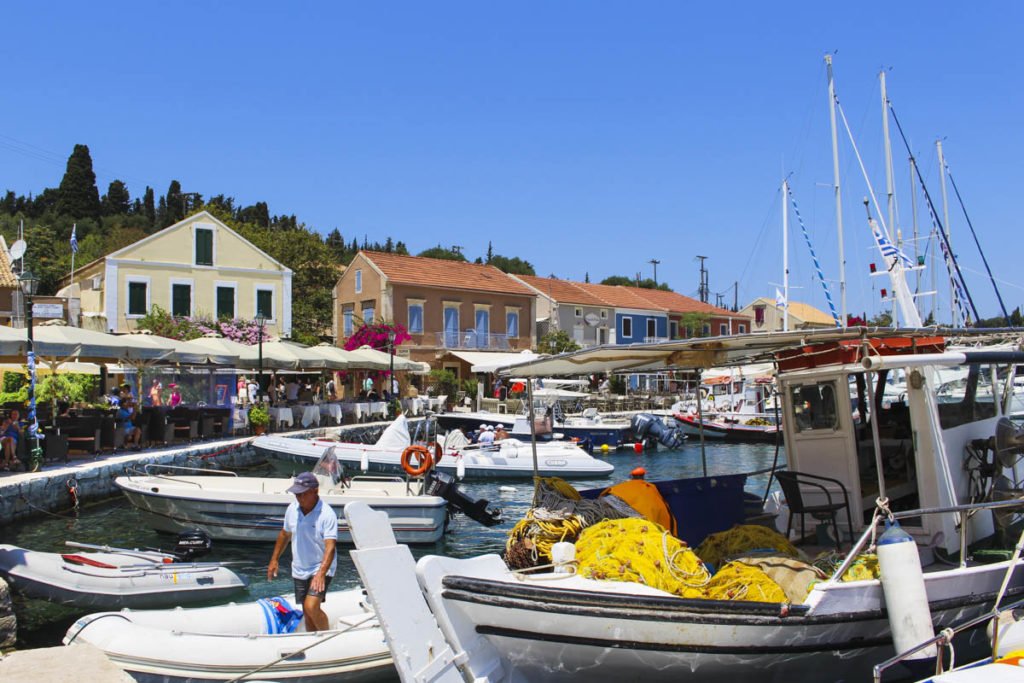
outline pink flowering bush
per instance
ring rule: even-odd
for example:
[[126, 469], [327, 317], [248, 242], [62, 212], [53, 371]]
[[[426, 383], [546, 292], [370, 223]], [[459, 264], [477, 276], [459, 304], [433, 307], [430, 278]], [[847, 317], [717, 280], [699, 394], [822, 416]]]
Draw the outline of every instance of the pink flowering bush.
[[[260, 327], [254, 320], [236, 319], [215, 321], [206, 316], [176, 317], [155, 304], [148, 314], [139, 320], [137, 324], [138, 329], [150, 331], [160, 336], [183, 341], [199, 338], [211, 332], [228, 339], [248, 345], [255, 345], [259, 343]], [[264, 341], [269, 340], [264, 329]]]
[[[396, 347], [411, 339], [407, 330], [403, 325], [396, 323], [391, 324], [382, 322], [368, 325], [364, 324], [356, 330], [347, 338], [344, 346], [344, 350], [355, 350], [362, 346], [366, 346], [383, 351], [388, 351], [388, 333], [394, 330]], [[390, 372], [386, 370], [380, 371], [369, 371], [365, 373], [377, 380], [384, 380], [390, 376]], [[346, 381], [349, 373], [343, 373], [344, 377], [342, 381]]]

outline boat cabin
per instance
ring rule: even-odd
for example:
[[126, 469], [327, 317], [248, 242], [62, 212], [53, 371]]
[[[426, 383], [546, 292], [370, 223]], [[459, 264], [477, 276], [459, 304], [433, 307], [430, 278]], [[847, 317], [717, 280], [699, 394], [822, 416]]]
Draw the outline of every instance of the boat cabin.
[[[1012, 371], [994, 364], [926, 365], [921, 361], [938, 359], [945, 349], [943, 338], [877, 339], [812, 345], [777, 354], [789, 470], [839, 479], [847, 488], [854, 525], [871, 522], [881, 487], [892, 511], [942, 507], [982, 500], [984, 478], [965, 456], [972, 441], [991, 438], [1012, 394]], [[952, 554], [960, 550], [958, 515], [925, 515], [900, 523], [923, 547], [934, 546]], [[986, 537], [994, 531], [991, 513], [981, 510], [970, 518], [968, 543]], [[828, 485], [834, 500], [843, 498], [837, 486]], [[905, 382], [888, 382], [898, 372]], [[825, 502], [823, 493], [811, 502]]]

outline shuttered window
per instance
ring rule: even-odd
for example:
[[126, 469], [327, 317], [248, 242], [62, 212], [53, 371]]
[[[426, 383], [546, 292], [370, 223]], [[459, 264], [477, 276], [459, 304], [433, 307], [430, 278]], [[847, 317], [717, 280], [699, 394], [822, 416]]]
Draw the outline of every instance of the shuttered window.
[[235, 289], [231, 287], [217, 287], [216, 305], [217, 307], [217, 318], [233, 318], [235, 314]]
[[192, 287], [188, 284], [172, 284], [172, 315], [176, 317], [187, 317], [191, 315], [191, 294]]
[[273, 290], [257, 290], [256, 295], [256, 309], [257, 315], [260, 315], [267, 319], [273, 319]]
[[147, 284], [143, 282], [129, 282], [128, 287], [128, 315], [145, 315], [147, 312]]
[[213, 266], [213, 231], [209, 229], [196, 228], [195, 233], [195, 265]]

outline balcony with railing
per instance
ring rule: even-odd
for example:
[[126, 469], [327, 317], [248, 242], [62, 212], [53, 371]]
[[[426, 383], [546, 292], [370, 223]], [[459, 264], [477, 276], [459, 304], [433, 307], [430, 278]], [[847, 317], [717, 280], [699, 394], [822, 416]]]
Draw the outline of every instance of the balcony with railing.
[[509, 350], [513, 348], [509, 342], [509, 337], [505, 334], [479, 332], [473, 328], [459, 332], [449, 331], [436, 333], [436, 344], [438, 348], [453, 349]]

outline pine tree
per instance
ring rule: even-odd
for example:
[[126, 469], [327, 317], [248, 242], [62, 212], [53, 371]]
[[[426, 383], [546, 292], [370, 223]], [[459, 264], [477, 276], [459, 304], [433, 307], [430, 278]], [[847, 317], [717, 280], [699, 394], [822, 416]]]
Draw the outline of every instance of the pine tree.
[[394, 247], [393, 241], [391, 237], [387, 237], [384, 247], [384, 253], [393, 253]]
[[167, 216], [167, 204], [165, 196], [161, 196], [155, 213], [154, 224], [154, 230], [158, 230], [171, 224], [166, 222]]
[[586, 272], [585, 275], [585, 283], [590, 283], [589, 274], [589, 272]]
[[101, 206], [89, 148], [85, 145], [76, 145], [68, 160], [65, 173], [58, 189], [57, 212], [74, 218], [99, 218], [101, 214]]
[[184, 205], [180, 182], [176, 180], [172, 180], [169, 186], [163, 205], [165, 209], [163, 221], [158, 224], [161, 229], [169, 226], [181, 221], [184, 217]]
[[145, 190], [143, 201], [143, 210], [149, 225], [151, 231], [156, 224], [156, 213], [154, 193], [153, 189], [151, 187], [147, 186]]
[[399, 255], [409, 255], [408, 249], [404, 242], [400, 241], [396, 241], [395, 249], [395, 253]]
[[109, 184], [107, 193], [102, 200], [103, 215], [108, 216], [128, 214], [130, 207], [130, 195], [125, 183], [119, 180], [114, 180]]
[[488, 241], [488, 247], [485, 262], [489, 264], [492, 260], [493, 256], [493, 249], [491, 241]]

